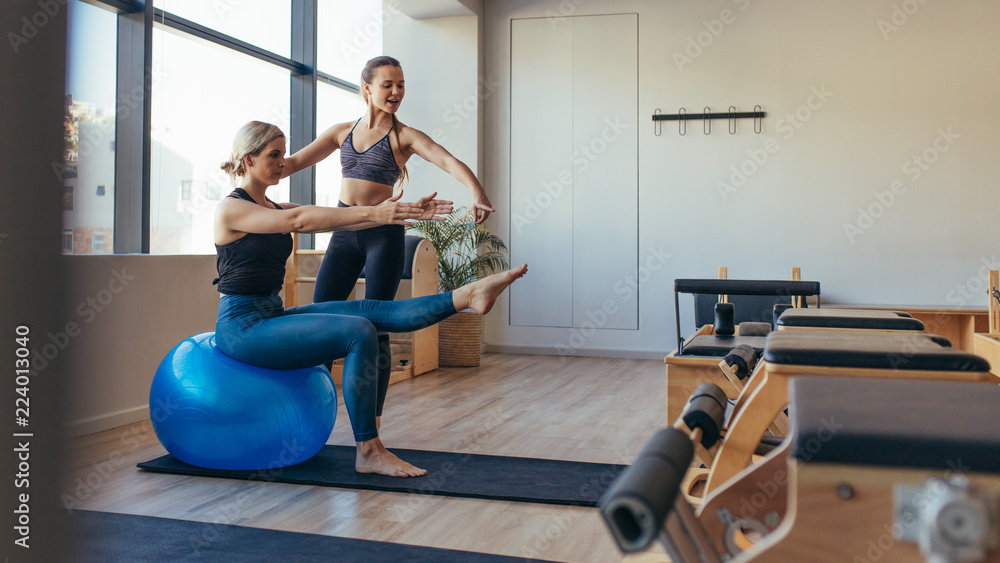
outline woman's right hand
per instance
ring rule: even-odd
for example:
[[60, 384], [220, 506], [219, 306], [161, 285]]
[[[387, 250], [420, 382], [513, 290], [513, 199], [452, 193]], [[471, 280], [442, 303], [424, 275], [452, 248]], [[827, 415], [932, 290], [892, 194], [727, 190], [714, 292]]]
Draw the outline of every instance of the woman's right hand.
[[[410, 225], [412, 221], [424, 219], [430, 209], [434, 215], [439, 213], [438, 209], [443, 209], [443, 206], [431, 205], [426, 201], [415, 203], [398, 201], [402, 195], [402, 190], [398, 193], [372, 208], [373, 212], [373, 222], [381, 224]], [[439, 200], [431, 200], [436, 203]], [[430, 217], [437, 220], [437, 217]]]
[[437, 191], [420, 199], [415, 202], [422, 210], [422, 214], [415, 219], [419, 220], [445, 220], [453, 211], [453, 201], [435, 199], [437, 195]]

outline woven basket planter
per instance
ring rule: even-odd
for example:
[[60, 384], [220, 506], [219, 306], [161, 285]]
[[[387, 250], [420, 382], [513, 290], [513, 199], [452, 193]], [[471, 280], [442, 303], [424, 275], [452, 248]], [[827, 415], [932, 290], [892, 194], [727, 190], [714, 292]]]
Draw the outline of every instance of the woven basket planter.
[[439, 323], [439, 355], [438, 362], [441, 367], [475, 367], [480, 365], [482, 334], [482, 316], [475, 313], [458, 313]]

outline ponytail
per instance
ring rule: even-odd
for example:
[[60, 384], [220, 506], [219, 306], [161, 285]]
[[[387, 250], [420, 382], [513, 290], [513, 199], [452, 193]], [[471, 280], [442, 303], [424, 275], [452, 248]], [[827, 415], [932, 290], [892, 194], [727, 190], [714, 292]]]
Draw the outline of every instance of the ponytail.
[[238, 131], [234, 139], [232, 152], [229, 159], [221, 164], [220, 168], [229, 176], [234, 187], [238, 178], [244, 176], [247, 172], [244, 159], [246, 155], [256, 156], [270, 143], [276, 139], [284, 137], [283, 132], [276, 126], [268, 123], [257, 121], [251, 121], [242, 126]]

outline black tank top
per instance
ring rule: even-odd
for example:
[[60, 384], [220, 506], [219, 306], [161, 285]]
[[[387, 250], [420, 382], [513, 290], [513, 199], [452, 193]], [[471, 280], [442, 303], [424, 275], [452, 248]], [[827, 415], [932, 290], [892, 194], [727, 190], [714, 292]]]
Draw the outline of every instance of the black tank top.
[[[217, 283], [219, 293], [234, 295], [266, 295], [279, 291], [283, 285], [286, 261], [292, 250], [292, 237], [288, 234], [261, 234], [249, 233], [234, 242], [224, 245], [216, 245], [219, 277], [213, 283]], [[227, 196], [256, 203], [254, 199], [243, 189], [238, 188]], [[268, 198], [269, 203], [274, 204], [277, 209], [282, 209]]]

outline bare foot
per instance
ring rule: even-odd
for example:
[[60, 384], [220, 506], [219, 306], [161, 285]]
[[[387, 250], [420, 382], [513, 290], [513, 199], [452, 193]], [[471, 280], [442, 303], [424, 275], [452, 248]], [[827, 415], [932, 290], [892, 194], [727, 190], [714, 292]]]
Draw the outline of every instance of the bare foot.
[[527, 273], [527, 264], [522, 265], [500, 273], [494, 274], [461, 288], [454, 293], [455, 308], [460, 311], [467, 308], [471, 308], [483, 316], [490, 311], [499, 296], [508, 286]]
[[372, 473], [400, 477], [413, 477], [426, 475], [427, 471], [404, 462], [385, 448], [380, 439], [376, 437], [371, 440], [357, 443], [356, 471], [360, 473]]

